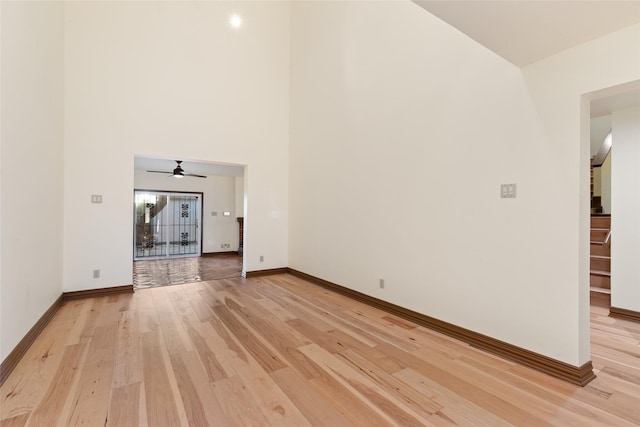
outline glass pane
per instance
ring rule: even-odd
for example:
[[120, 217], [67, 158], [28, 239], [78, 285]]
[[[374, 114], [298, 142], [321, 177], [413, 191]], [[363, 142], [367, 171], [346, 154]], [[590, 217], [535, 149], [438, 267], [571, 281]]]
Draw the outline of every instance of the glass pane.
[[200, 255], [200, 235], [199, 222], [201, 201], [199, 196], [185, 194], [163, 193], [135, 191], [135, 226], [134, 259], [172, 256]]
[[171, 205], [170, 210], [173, 218], [171, 222], [171, 239], [169, 253], [171, 255], [179, 255], [198, 254], [199, 247], [198, 240], [198, 214], [197, 210], [198, 200], [198, 196], [172, 196], [170, 203]]

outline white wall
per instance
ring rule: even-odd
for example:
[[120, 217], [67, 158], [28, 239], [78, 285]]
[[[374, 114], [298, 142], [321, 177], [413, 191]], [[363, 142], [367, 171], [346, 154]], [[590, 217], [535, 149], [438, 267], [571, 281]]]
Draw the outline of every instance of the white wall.
[[602, 146], [607, 136], [611, 129], [611, 114], [591, 118], [590, 123], [590, 153], [592, 157], [595, 156]]
[[1, 223], [2, 243], [0, 263], [0, 360], [4, 360], [35, 323], [62, 293], [62, 264], [63, 180], [62, 176], [63, 150], [63, 5], [56, 2], [1, 2], [1, 9], [1, 169]]
[[[193, 178], [173, 179], [161, 174], [151, 173], [136, 169], [134, 173], [134, 188], [143, 190], [195, 192], [203, 193], [202, 229], [203, 233], [203, 253], [226, 252], [238, 249], [239, 238], [237, 216], [242, 216], [241, 212], [237, 214], [236, 197], [236, 177], [230, 176], [209, 176], [205, 179], [199, 178]], [[231, 248], [222, 248], [221, 244], [229, 243]], [[231, 215], [227, 217], [223, 216], [223, 211], [228, 211]], [[213, 216], [212, 211], [218, 215]]]
[[[235, 177], [235, 216], [236, 218], [244, 216], [244, 191], [245, 193], [244, 184], [244, 177]], [[236, 221], [237, 223], [237, 218]]]
[[[291, 64], [290, 267], [579, 367], [589, 360], [588, 313], [588, 179], [589, 141], [581, 142], [580, 94], [638, 77], [637, 36], [639, 27], [597, 41], [544, 62], [521, 71], [410, 2], [297, 2], [292, 5]], [[517, 199], [499, 199], [500, 183], [518, 184]], [[604, 49], [607, 66], [588, 70], [590, 62], [599, 63]], [[385, 278], [386, 289], [378, 289], [378, 279]]]
[[554, 149], [551, 167], [544, 167], [545, 179], [541, 184], [548, 187], [556, 225], [562, 232], [557, 235], [555, 229], [551, 229], [552, 235], [562, 236], [563, 245], [561, 259], [568, 275], [562, 277], [555, 286], [568, 292], [557, 301], [566, 306], [565, 321], [578, 326], [579, 363], [584, 363], [589, 357], [589, 304], [590, 178], [589, 103], [594, 96], [603, 90], [640, 79], [640, 25], [636, 25], [584, 44], [528, 66], [523, 70], [539, 119], [547, 140]]
[[611, 205], [611, 182], [612, 160], [612, 150], [609, 154], [599, 169], [600, 171], [600, 190], [601, 202], [603, 209], [603, 213], [612, 214]]
[[634, 108], [616, 111], [612, 115], [612, 165], [611, 169], [612, 193], [612, 213], [611, 280], [611, 306], [640, 312], [640, 264], [638, 260], [640, 252], [640, 108]]
[[[131, 283], [132, 235], [131, 197], [134, 183], [133, 168], [134, 154], [246, 165], [247, 213], [244, 269], [249, 271], [288, 266], [288, 236], [289, 5], [281, 2], [71, 2], [66, 4], [65, 89], [66, 96], [65, 187], [65, 240], [64, 285], [66, 291], [122, 285]], [[244, 26], [238, 31], [229, 28], [228, 17], [239, 8], [244, 20]], [[103, 205], [91, 205], [90, 194], [103, 194]], [[99, 267], [103, 273], [101, 279], [91, 279], [91, 271]]]

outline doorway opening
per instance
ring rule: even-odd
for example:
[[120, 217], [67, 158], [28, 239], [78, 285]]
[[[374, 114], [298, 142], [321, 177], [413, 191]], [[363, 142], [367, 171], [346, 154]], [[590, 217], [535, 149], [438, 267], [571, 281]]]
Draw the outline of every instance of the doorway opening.
[[585, 142], [590, 144], [591, 163], [592, 169], [590, 236], [590, 304], [610, 309], [615, 299], [627, 301], [634, 298], [620, 298], [620, 295], [626, 293], [626, 284], [635, 281], [626, 276], [624, 265], [631, 252], [625, 242], [634, 239], [633, 228], [636, 224], [638, 200], [638, 193], [634, 183], [638, 182], [637, 173], [640, 147], [637, 143], [638, 126], [633, 111], [637, 112], [640, 107], [640, 81], [635, 81], [593, 92], [587, 95], [589, 106], [589, 126], [584, 126], [589, 132]]
[[[590, 240], [589, 264], [590, 272], [587, 320], [590, 320], [590, 344], [591, 359], [599, 363], [598, 372], [607, 382], [625, 375], [619, 368], [634, 349], [621, 347], [619, 338], [629, 336], [626, 320], [639, 320], [637, 283], [640, 276], [635, 255], [640, 242], [640, 230], [637, 219], [640, 215], [640, 192], [637, 184], [640, 180], [640, 147], [638, 143], [640, 131], [640, 80], [586, 94], [583, 106], [583, 126], [583, 153], [591, 141], [592, 166], [600, 166], [599, 174], [593, 174], [592, 196], [598, 194], [602, 197], [596, 204], [592, 201], [589, 234], [584, 233]], [[616, 334], [603, 339], [604, 331]], [[608, 145], [611, 151], [608, 156], [604, 153], [609, 150]]]
[[[139, 193], [134, 192], [132, 280], [135, 289], [226, 279], [241, 278], [244, 268], [244, 230], [242, 226], [246, 209], [246, 190], [245, 186], [246, 166], [188, 159], [183, 157], [165, 158], [146, 155], [134, 155], [134, 187]], [[176, 158], [181, 160], [184, 178], [179, 179], [175, 176]], [[198, 196], [197, 203], [180, 198], [192, 198]]]

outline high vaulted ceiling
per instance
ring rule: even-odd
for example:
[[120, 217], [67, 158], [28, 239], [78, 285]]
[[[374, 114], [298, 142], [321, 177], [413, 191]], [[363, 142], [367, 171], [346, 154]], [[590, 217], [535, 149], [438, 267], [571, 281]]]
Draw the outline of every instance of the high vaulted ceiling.
[[[416, 4], [517, 66], [522, 67], [570, 48], [640, 22], [640, 0], [493, 0], [411, 0]], [[592, 143], [596, 152], [610, 128], [611, 111], [640, 105], [640, 88], [635, 86], [626, 92], [601, 98], [591, 103], [591, 117], [604, 117], [601, 131], [592, 130]], [[206, 175], [220, 175], [243, 176], [243, 166], [225, 165], [186, 160], [183, 166], [188, 172]], [[176, 162], [172, 159], [135, 157], [135, 169], [172, 171]]]
[[412, 0], [417, 4], [515, 65], [521, 67], [583, 43], [640, 22], [640, 0], [619, 1], [615, 0], [605, 1], [578, 0], [560, 1], [547, 0], [467, 1], [447, 0], [449, 1]]

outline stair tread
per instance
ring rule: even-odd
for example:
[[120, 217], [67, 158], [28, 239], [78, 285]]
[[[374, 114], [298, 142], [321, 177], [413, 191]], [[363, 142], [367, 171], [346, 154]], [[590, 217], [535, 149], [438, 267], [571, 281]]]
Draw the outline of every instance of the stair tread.
[[593, 255], [593, 254], [589, 256], [592, 258], [602, 259], [606, 259], [610, 260], [611, 258], [611, 256], [597, 255]]
[[602, 276], [611, 276], [611, 272], [607, 271], [597, 270], [590, 270], [590, 274]]
[[609, 289], [591, 286], [590, 289], [592, 292], [606, 294], [611, 294], [611, 290]]

